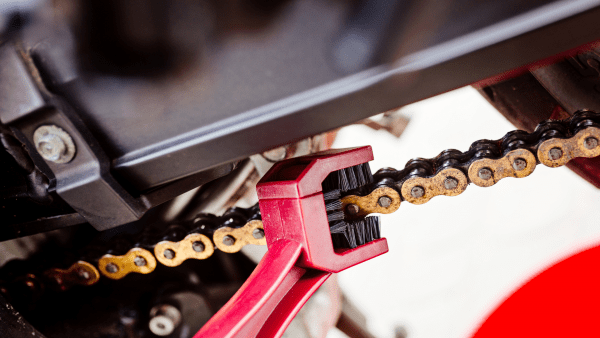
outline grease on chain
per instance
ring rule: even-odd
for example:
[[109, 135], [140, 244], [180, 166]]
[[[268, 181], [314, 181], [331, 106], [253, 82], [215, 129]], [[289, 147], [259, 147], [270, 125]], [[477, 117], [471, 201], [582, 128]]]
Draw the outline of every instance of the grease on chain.
[[[518, 130], [509, 132], [500, 140], [482, 140], [474, 142], [466, 153], [456, 150], [445, 150], [436, 157], [431, 159], [418, 158], [409, 161], [404, 169], [382, 168], [374, 174], [374, 182], [371, 187], [342, 197], [345, 209], [346, 217], [351, 218], [357, 215], [365, 216], [370, 213], [381, 212], [374, 209], [372, 201], [379, 197], [382, 186], [395, 189], [400, 195], [388, 194], [392, 204], [400, 206], [401, 199], [414, 204], [422, 204], [439, 195], [454, 196], [461, 194], [470, 182], [482, 187], [488, 187], [507, 177], [523, 178], [531, 174], [539, 162], [549, 167], [558, 167], [577, 157], [594, 157], [600, 155], [600, 114], [589, 111], [580, 111], [568, 119], [560, 121], [550, 120], [544, 121], [538, 125], [533, 133]], [[350, 205], [354, 208], [345, 208]]]

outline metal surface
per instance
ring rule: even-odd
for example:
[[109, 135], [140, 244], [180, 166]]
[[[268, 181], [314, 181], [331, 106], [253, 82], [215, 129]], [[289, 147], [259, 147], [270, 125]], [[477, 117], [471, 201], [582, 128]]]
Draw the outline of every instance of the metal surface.
[[[600, 155], [600, 147], [588, 148], [586, 145], [586, 141], [589, 137], [600, 138], [600, 128], [589, 127], [580, 131], [575, 135], [568, 139], [553, 139], [545, 141], [538, 147], [538, 159], [543, 164], [550, 167], [558, 167], [564, 165], [572, 159], [579, 157], [591, 158]], [[557, 149], [561, 152], [562, 156], [555, 158], [550, 155], [550, 151]]]
[[[454, 196], [461, 194], [466, 189], [468, 182], [466, 175], [460, 170], [452, 168], [449, 168], [441, 171], [432, 177], [416, 177], [410, 178], [403, 183], [401, 189], [402, 197], [407, 201], [414, 204], [422, 204], [427, 202], [432, 198], [439, 195]], [[416, 196], [411, 192], [416, 188], [419, 188], [424, 192]], [[456, 184], [449, 184], [448, 185], [449, 186], [455, 185], [453, 188], [448, 188], [446, 183], [449, 182], [456, 182]]]
[[68, 163], [75, 156], [76, 148], [70, 135], [60, 128], [53, 125], [41, 126], [36, 129], [33, 136], [33, 140], [38, 153], [46, 160], [56, 163]]
[[[261, 245], [266, 245], [267, 243], [265, 237], [256, 238], [254, 235], [254, 230], [263, 230], [263, 223], [259, 220], [252, 220], [240, 228], [234, 228], [224, 227], [215, 231], [213, 235], [213, 240], [217, 248], [224, 252], [233, 253], [238, 252], [243, 247], [248, 244]], [[230, 237], [231, 244], [225, 244], [225, 238]]]
[[[399, 193], [391, 187], [381, 187], [376, 189], [369, 194], [365, 196], [348, 195], [341, 198], [342, 205], [342, 210], [346, 210], [349, 218], [357, 218], [364, 217], [372, 213], [376, 213], [387, 214], [395, 212], [400, 207], [401, 199]], [[383, 204], [379, 201], [385, 199], [389, 200]]]
[[45, 336], [38, 331], [27, 322], [6, 300], [1, 294], [0, 296], [0, 318], [2, 318], [2, 325], [0, 328], [0, 333], [3, 337], [20, 338], [28, 338], [35, 337], [44, 338]]
[[[598, 39], [598, 2], [582, 0], [546, 4], [542, 6], [499, 6], [493, 11], [496, 20], [480, 21], [494, 24], [487, 27], [470, 26], [481, 29], [461, 36], [455, 33], [455, 40], [432, 39], [440, 43], [434, 47], [427, 43], [403, 44], [428, 47], [417, 53], [368, 69], [345, 78], [335, 71], [326, 53], [334, 36], [345, 27], [344, 16], [350, 5], [343, 2], [304, 1], [287, 4], [280, 13], [280, 25], [274, 26], [271, 34], [229, 41], [221, 46], [218, 53], [210, 48], [204, 49], [206, 63], [187, 70], [185, 78], [169, 79], [159, 82], [84, 75], [85, 80], [80, 79], [54, 84], [67, 99], [82, 108], [81, 117], [103, 143], [103, 148], [113, 160], [115, 174], [125, 179], [138, 189], [144, 189], [177, 179], [216, 165], [243, 158], [301, 138], [338, 127], [447, 90], [502, 73], [580, 46]], [[52, 63], [58, 63], [53, 48], [38, 44], [40, 37], [33, 26], [25, 36], [26, 43], [34, 47], [32, 53], [42, 69], [50, 69]], [[419, 12], [420, 25], [425, 25], [433, 14], [430, 7]], [[461, 22], [455, 18], [441, 18], [454, 23]], [[151, 124], [139, 122], [148, 120], [156, 121]], [[230, 93], [237, 93], [233, 101]]]
[[[150, 251], [142, 248], [133, 248], [126, 253], [126, 254], [117, 256], [109, 254], [104, 255], [98, 262], [98, 267], [101, 273], [107, 277], [113, 279], [120, 279], [131, 273], [149, 274], [156, 268], [156, 260]], [[111, 264], [111, 268], [107, 267]]]

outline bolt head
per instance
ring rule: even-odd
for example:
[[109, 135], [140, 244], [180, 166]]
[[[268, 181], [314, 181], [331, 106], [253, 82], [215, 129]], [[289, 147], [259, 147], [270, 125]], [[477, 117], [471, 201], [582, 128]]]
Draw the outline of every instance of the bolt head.
[[231, 246], [234, 245], [235, 241], [235, 238], [229, 235], [223, 236], [222, 243], [227, 246]]
[[548, 154], [548, 155], [551, 160], [556, 160], [560, 159], [563, 155], [563, 152], [561, 148], [556, 147], [551, 149], [550, 150]]
[[205, 249], [205, 244], [200, 241], [196, 241], [192, 243], [192, 249], [196, 252], [203, 252]]
[[176, 254], [175, 253], [172, 249], [166, 249], [165, 251], [164, 249], [163, 255], [165, 258], [170, 260], [174, 258]]
[[478, 177], [483, 180], [488, 180], [492, 178], [492, 171], [488, 168], [481, 168], [478, 173]]
[[259, 228], [255, 228], [257, 229], [254, 229], [252, 234], [255, 239], [261, 239], [265, 237], [264, 229]]
[[60, 128], [53, 125], [42, 126], [35, 130], [33, 137], [35, 145], [37, 150], [42, 157], [48, 161], [56, 163], [67, 163], [75, 156], [75, 145], [70, 135]]
[[411, 196], [415, 198], [419, 198], [423, 196], [425, 192], [424, 188], [419, 186], [416, 186], [411, 189]]
[[354, 204], [350, 204], [348, 205], [347, 205], [346, 209], [348, 213], [348, 214], [353, 215], [359, 214], [360, 208], [358, 205]]
[[458, 185], [458, 180], [452, 177], [447, 177], [444, 181], [444, 187], [448, 190], [450, 190], [455, 189]]
[[134, 259], [134, 264], [139, 267], [145, 266], [147, 263], [145, 258], [141, 256], [136, 256]]
[[527, 166], [527, 161], [521, 158], [518, 158], [514, 160], [512, 165], [513, 167], [516, 171], [520, 171], [524, 170]]
[[382, 207], [384, 208], [388, 208], [392, 203], [392, 199], [388, 196], [381, 196], [378, 200], [378, 204]]
[[592, 137], [587, 137], [584, 141], [584, 147], [589, 150], [594, 149], [598, 146], [598, 141], [596, 138]]
[[117, 265], [113, 263], [110, 263], [106, 265], [106, 271], [110, 273], [116, 273], [119, 269]]

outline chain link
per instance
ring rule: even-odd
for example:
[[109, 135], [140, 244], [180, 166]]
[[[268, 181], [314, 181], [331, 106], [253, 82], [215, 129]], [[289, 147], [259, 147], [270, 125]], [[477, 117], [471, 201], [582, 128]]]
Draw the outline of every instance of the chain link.
[[[519, 130], [509, 132], [500, 140], [481, 140], [474, 142], [466, 153], [452, 149], [441, 152], [437, 157], [429, 159], [419, 158], [410, 160], [403, 169], [385, 168], [378, 170], [374, 175], [374, 183], [357, 191], [351, 191], [341, 198], [347, 217], [351, 218], [355, 215], [365, 215], [376, 212], [386, 214], [398, 210], [401, 201], [417, 204], [422, 204], [439, 195], [454, 196], [461, 194], [470, 183], [483, 187], [488, 187], [507, 177], [523, 178], [531, 174], [539, 162], [549, 167], [558, 167], [577, 157], [594, 157], [600, 155], [600, 114], [589, 111], [580, 111], [568, 119], [559, 121], [549, 120], [541, 122], [532, 133]], [[394, 189], [397, 194], [383, 193], [382, 187]], [[380, 203], [384, 197], [386, 203]]]
[[[474, 142], [466, 153], [451, 148], [430, 159], [417, 158], [409, 161], [403, 169], [383, 168], [374, 174], [374, 183], [346, 193], [341, 198], [346, 218], [350, 219], [363, 217], [372, 213], [386, 214], [398, 210], [401, 200], [420, 205], [439, 195], [454, 196], [461, 194], [470, 182], [483, 187], [492, 186], [505, 177], [525, 177], [531, 174], [539, 162], [550, 167], [558, 167], [577, 157], [594, 157], [600, 155], [600, 114], [588, 111], [582, 111], [565, 120], [559, 121], [548, 120], [540, 123], [532, 134], [518, 130], [509, 132], [499, 140], [482, 140]], [[119, 236], [111, 241], [110, 246], [92, 244], [66, 269], [55, 267], [45, 269], [39, 274], [32, 273], [20, 274], [0, 272], [4, 276], [29, 286], [47, 285], [57, 290], [65, 290], [74, 285], [91, 285], [97, 283], [101, 275], [113, 279], [120, 279], [130, 273], [146, 274], [152, 272], [158, 263], [171, 267], [177, 266], [187, 259], [205, 259], [211, 256], [216, 249], [229, 253], [237, 252], [247, 244], [267, 245], [258, 204], [248, 208], [230, 208], [221, 217], [210, 214], [200, 214], [192, 220], [172, 225], [165, 230], [149, 227], [135, 237]], [[0, 292], [7, 292], [4, 286], [0, 284]]]

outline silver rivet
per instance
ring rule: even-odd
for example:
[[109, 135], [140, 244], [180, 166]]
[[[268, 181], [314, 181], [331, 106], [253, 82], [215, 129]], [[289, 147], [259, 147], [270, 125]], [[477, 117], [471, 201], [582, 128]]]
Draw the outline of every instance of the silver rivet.
[[584, 140], [584, 147], [590, 150], [596, 148], [598, 145], [598, 141], [596, 138], [592, 137], [589, 137]]
[[231, 246], [234, 245], [236, 239], [229, 235], [223, 236], [222, 243], [227, 246]]
[[517, 171], [521, 171], [525, 169], [527, 165], [527, 161], [521, 158], [518, 158], [514, 160], [512, 165], [515, 170]]
[[90, 273], [84, 269], [79, 269], [78, 272], [78, 277], [83, 280], [88, 280], [90, 277]]
[[106, 271], [110, 273], [116, 273], [119, 269], [117, 265], [113, 263], [110, 263], [106, 265]]
[[386, 208], [390, 206], [392, 202], [392, 200], [390, 197], [386, 196], [382, 196], [378, 199], [378, 203], [381, 207]]
[[197, 252], [203, 252], [205, 249], [205, 245], [200, 241], [196, 241], [192, 243], [192, 249]]
[[455, 178], [451, 177], [447, 177], [444, 181], [444, 186], [447, 190], [451, 190], [456, 188], [458, 186], [458, 182]]
[[265, 237], [264, 230], [260, 228], [255, 228], [257, 229], [254, 229], [252, 234], [255, 239], [261, 239]]
[[62, 129], [53, 125], [45, 125], [47, 126], [42, 126], [36, 129], [33, 136], [34, 143], [37, 150], [42, 157], [47, 160], [56, 163], [67, 163], [72, 160], [75, 154], [75, 145], [70, 135]]
[[555, 147], [550, 150], [548, 154], [550, 159], [552, 160], [556, 160], [560, 159], [563, 155], [563, 151], [559, 148]]
[[170, 260], [174, 258], [175, 256], [175, 252], [171, 249], [166, 249], [165, 251], [164, 249], [163, 255], [165, 258]]
[[423, 188], [419, 186], [416, 186], [411, 189], [411, 196], [415, 198], [419, 198], [423, 196], [425, 192], [424, 188]]
[[485, 180], [489, 180], [492, 176], [492, 171], [488, 168], [483, 168], [479, 170], [478, 175], [480, 179]]
[[145, 258], [140, 256], [136, 256], [134, 259], [134, 264], [139, 267], [145, 266], [147, 263]]

